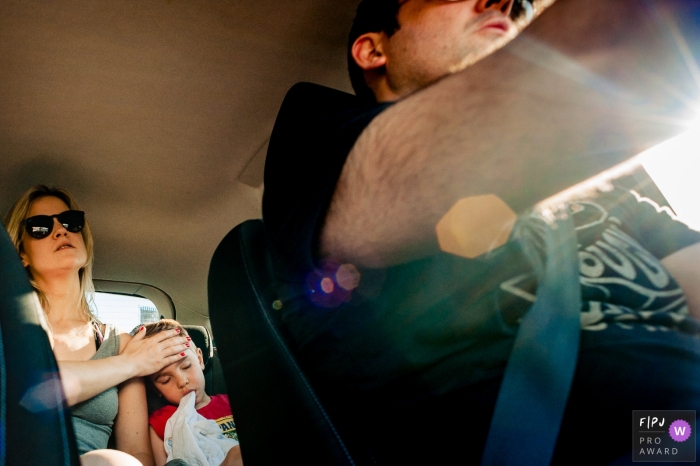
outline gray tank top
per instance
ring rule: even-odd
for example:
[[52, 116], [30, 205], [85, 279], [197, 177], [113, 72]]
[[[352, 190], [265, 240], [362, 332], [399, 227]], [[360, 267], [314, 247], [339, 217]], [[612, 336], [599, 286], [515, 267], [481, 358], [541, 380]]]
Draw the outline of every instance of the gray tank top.
[[[74, 405], [72, 409], [72, 417], [79, 453], [81, 455], [93, 450], [107, 448], [108, 442], [112, 432], [113, 423], [118, 411], [118, 392], [116, 387], [112, 387], [90, 399]], [[118, 355], [120, 344], [119, 333], [113, 325], [106, 324], [102, 342], [96, 353], [90, 360], [95, 360]]]

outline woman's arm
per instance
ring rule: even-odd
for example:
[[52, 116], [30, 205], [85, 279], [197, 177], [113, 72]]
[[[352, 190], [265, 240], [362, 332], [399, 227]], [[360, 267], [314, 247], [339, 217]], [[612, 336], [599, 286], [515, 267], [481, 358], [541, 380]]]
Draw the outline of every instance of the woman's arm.
[[177, 332], [173, 330], [159, 333], [148, 339], [144, 339], [145, 330], [140, 330], [133, 339], [127, 334], [121, 334], [120, 355], [97, 360], [79, 361], [58, 361], [62, 383], [68, 405], [70, 406], [91, 398], [106, 390], [132, 378], [149, 375], [182, 358], [185, 350], [187, 341], [184, 337], [179, 337]]
[[151, 445], [156, 466], [164, 466], [167, 461], [167, 454], [164, 447], [164, 440], [160, 438], [153, 428], [149, 426], [150, 433], [150, 437]]
[[140, 377], [136, 377], [122, 384], [119, 388], [119, 408], [115, 423], [114, 432], [116, 443], [116, 448], [135, 457], [145, 466], [154, 466], [154, 459], [149, 438], [148, 412], [144, 380]]

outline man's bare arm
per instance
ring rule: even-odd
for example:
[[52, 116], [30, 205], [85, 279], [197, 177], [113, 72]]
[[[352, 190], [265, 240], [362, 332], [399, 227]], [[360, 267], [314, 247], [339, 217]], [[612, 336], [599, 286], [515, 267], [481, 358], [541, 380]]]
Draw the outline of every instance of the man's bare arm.
[[[381, 114], [367, 127], [354, 146], [341, 175], [321, 236], [321, 254], [365, 266], [384, 266], [427, 255], [438, 250], [435, 229], [442, 216], [460, 199], [487, 194], [484, 199], [503, 201], [514, 211], [519, 211], [619, 163], [684, 129], [677, 122], [690, 111], [682, 105], [682, 95], [692, 80], [662, 23], [637, 0], [560, 0], [511, 44], [472, 66], [406, 98]], [[478, 215], [480, 224], [471, 226], [474, 231], [502, 231], [512, 225], [513, 216], [496, 204], [498, 216]], [[656, 5], [673, 9], [678, 3], [672, 0], [656, 0]], [[490, 205], [479, 209], [488, 213]]]
[[666, 257], [661, 261], [664, 266], [679, 284], [685, 295], [690, 315], [697, 319], [700, 319], [700, 242], [680, 250]]

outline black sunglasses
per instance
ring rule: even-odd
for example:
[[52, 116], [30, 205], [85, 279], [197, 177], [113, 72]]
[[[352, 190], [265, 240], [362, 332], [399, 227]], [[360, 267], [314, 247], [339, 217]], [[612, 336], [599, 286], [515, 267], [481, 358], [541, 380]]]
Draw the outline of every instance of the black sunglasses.
[[23, 222], [27, 233], [33, 238], [38, 239], [42, 239], [50, 235], [53, 229], [54, 222], [53, 219], [56, 218], [69, 232], [76, 233], [81, 232], [85, 224], [84, 212], [76, 210], [68, 210], [59, 214], [51, 215], [38, 215], [27, 218]]
[[[510, 15], [512, 20], [517, 20], [520, 16], [524, 16], [529, 22], [533, 18], [534, 14], [534, 10], [533, 5], [534, 0], [514, 0]], [[499, 2], [499, 0], [488, 0], [485, 6], [488, 8], [495, 4]], [[443, 0], [446, 2], [459, 2], [465, 0]]]

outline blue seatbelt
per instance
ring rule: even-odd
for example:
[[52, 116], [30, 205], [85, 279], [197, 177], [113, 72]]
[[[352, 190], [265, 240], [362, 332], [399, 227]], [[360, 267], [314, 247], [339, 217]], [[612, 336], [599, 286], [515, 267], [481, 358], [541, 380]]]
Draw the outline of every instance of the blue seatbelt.
[[581, 298], [577, 246], [573, 222], [570, 214], [560, 216], [544, 233], [546, 257], [543, 275], [537, 290], [536, 301], [521, 321], [504, 375], [482, 460], [482, 466], [505, 466], [512, 465], [545, 466], [551, 462], [576, 366], [580, 337], [580, 308]]

